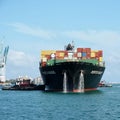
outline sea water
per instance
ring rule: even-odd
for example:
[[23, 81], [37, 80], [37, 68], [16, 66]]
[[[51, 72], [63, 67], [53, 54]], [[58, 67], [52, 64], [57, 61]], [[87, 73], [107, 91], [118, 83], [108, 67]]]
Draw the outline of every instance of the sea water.
[[99, 90], [95, 91], [82, 93], [72, 93], [52, 92], [32, 91], [14, 91], [0, 90], [0, 120], [120, 120], [120, 85], [114, 85], [111, 87], [102, 87], [97, 89]]

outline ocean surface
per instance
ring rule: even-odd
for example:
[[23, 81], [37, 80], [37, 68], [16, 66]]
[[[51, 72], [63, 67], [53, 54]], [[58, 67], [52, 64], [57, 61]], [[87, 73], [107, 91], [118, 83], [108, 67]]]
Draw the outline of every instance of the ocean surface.
[[114, 85], [111, 87], [104, 87], [100, 88], [96, 91], [81, 93], [72, 93], [52, 92], [32, 91], [9, 91], [1, 90], [0, 88], [0, 120], [120, 120], [120, 85]]

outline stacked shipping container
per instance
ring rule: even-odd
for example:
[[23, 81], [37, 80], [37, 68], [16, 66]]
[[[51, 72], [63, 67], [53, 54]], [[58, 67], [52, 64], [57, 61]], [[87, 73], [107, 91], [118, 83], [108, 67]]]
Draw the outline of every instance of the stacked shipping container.
[[103, 55], [103, 51], [101, 50], [91, 50], [91, 48], [77, 48], [76, 52], [63, 50], [56, 50], [58, 51], [52, 50], [45, 50], [41, 52], [41, 60], [42, 66], [44, 66], [48, 63], [46, 62], [51, 63], [53, 62], [50, 62], [50, 60], [55, 59], [55, 60], [60, 62], [62, 59], [62, 61], [65, 60], [71, 60], [71, 59], [83, 61], [88, 62], [92, 62], [92, 60], [95, 61], [97, 60], [97, 63], [100, 62], [104, 61], [102, 59]]

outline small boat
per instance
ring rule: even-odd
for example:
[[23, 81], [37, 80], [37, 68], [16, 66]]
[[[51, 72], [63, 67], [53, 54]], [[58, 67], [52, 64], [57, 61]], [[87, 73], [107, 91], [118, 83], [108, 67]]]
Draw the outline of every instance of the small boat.
[[101, 87], [112, 87], [112, 84], [108, 83], [105, 81], [101, 81], [98, 86]]

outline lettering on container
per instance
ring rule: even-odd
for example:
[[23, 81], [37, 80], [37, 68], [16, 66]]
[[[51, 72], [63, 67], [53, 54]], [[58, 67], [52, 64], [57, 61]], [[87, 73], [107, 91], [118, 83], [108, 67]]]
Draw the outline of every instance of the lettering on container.
[[103, 73], [102, 71], [91, 71], [91, 74], [99, 74], [99, 75]]
[[41, 72], [44, 74], [56, 74], [55, 71], [47, 71], [45, 72]]

